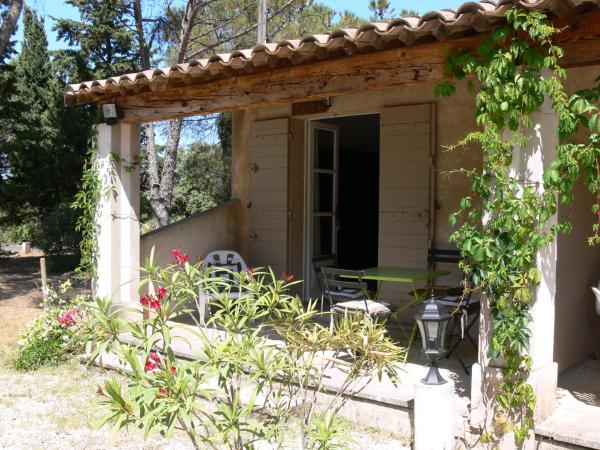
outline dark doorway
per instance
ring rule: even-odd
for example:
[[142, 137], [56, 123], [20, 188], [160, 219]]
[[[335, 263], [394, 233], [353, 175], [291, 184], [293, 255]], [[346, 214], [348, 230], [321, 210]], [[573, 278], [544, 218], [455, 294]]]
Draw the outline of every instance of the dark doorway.
[[373, 114], [322, 120], [322, 122], [339, 126], [339, 156], [337, 226], [337, 263], [340, 268], [355, 269], [377, 266], [378, 260], [379, 181], [379, 114]]

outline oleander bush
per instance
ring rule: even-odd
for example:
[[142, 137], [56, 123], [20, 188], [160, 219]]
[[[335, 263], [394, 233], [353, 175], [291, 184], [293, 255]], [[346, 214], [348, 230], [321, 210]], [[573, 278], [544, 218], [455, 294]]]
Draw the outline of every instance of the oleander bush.
[[56, 288], [48, 286], [46, 298], [42, 302], [43, 310], [42, 314], [27, 324], [18, 341], [18, 353], [14, 364], [16, 369], [24, 371], [34, 370], [45, 366], [58, 364], [74, 352], [82, 350], [85, 339], [82, 331], [85, 327], [86, 315], [86, 306], [91, 298], [87, 295], [81, 294], [73, 294], [71, 281], [67, 281]]
[[[364, 316], [337, 317], [332, 321], [311, 301], [306, 307], [298, 297], [290, 296], [289, 289], [295, 282], [291, 275], [275, 276], [272, 271], [252, 269], [242, 273], [229, 272], [242, 293], [236, 298], [229, 297], [232, 284], [210, 276], [211, 269], [202, 269], [200, 264], [192, 264], [182, 251], [174, 251], [175, 264], [163, 268], [155, 266], [152, 255], [144, 266], [138, 307], [144, 312], [134, 320], [125, 320], [124, 311], [116, 311], [109, 301], [100, 299], [92, 309], [89, 324], [93, 341], [90, 358], [103, 361], [109, 350], [119, 358], [122, 376], [110, 379], [100, 389], [102, 396], [101, 404], [108, 412], [98, 425], [112, 424], [115, 432], [130, 427], [143, 428], [147, 434], [158, 433], [168, 435], [176, 429], [184, 430], [195, 448], [242, 449], [260, 447], [279, 448], [291, 439], [307, 449], [329, 449], [345, 447], [346, 443], [337, 415], [349, 395], [364, 389], [369, 380], [386, 375], [396, 383], [399, 377], [398, 363], [406, 350], [395, 345], [386, 334], [384, 325]], [[187, 332], [195, 335], [194, 346], [183, 338], [175, 319], [193, 312], [185, 307], [197, 301], [199, 282], [213, 298], [213, 313], [205, 326], [187, 327]], [[322, 397], [326, 375], [333, 368], [342, 372], [342, 382], [338, 392]], [[195, 359], [190, 361], [175, 358], [175, 346], [179, 343], [196, 352]], [[135, 338], [128, 343], [121, 342], [118, 338], [123, 331]]]

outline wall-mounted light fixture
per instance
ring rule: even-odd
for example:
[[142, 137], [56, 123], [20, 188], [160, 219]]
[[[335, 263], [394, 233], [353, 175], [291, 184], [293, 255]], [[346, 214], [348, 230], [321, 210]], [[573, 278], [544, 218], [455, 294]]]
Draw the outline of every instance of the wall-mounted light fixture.
[[326, 108], [331, 108], [333, 105], [333, 101], [332, 97], [325, 97], [322, 101], [323, 106], [328, 107]]
[[102, 114], [105, 121], [108, 125], [113, 125], [117, 123], [118, 121], [118, 115], [117, 106], [114, 104], [103, 104], [102, 107]]

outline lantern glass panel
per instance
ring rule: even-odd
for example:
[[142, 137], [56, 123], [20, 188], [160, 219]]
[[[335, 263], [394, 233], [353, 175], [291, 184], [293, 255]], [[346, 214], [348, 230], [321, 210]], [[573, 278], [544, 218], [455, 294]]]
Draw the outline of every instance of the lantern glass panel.
[[445, 320], [439, 323], [440, 330], [439, 331], [439, 340], [438, 338], [439, 345], [438, 349], [444, 349], [445, 347], [445, 343], [447, 326], [449, 322], [448, 320]]
[[427, 336], [424, 329], [424, 325], [422, 320], [421, 319], [417, 319], [417, 322], [422, 339], [422, 346], [424, 351], [428, 350], [427, 349]]
[[439, 343], [439, 335], [438, 335], [440, 323], [436, 320], [426, 321], [427, 333], [427, 339], [428, 343], [427, 347], [430, 349], [439, 349], [438, 341]]

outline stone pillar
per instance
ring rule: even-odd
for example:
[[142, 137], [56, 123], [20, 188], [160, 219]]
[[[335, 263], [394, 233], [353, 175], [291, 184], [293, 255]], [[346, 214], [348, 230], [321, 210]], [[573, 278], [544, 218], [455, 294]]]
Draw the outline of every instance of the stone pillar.
[[[541, 284], [535, 290], [531, 310], [532, 321], [530, 325], [531, 336], [529, 344], [529, 353], [533, 360], [533, 367], [528, 381], [533, 385], [537, 399], [535, 418], [536, 423], [545, 420], [556, 408], [557, 364], [553, 361], [554, 341], [557, 248], [556, 240], [537, 254], [537, 266], [542, 274]], [[519, 180], [523, 187], [534, 186], [541, 194], [544, 190], [542, 175], [555, 158], [556, 147], [559, 143], [558, 134], [558, 119], [553, 110], [550, 102], [546, 101], [540, 109], [531, 115], [533, 126], [529, 132], [527, 148], [514, 148], [510, 175]], [[485, 405], [501, 378], [502, 361], [490, 360], [487, 355], [491, 328], [489, 300], [483, 295], [482, 301], [478, 364], [473, 365], [472, 374], [471, 425], [477, 427], [492, 419], [486, 410]], [[558, 221], [554, 215], [548, 222], [548, 228]]]
[[454, 383], [451, 379], [440, 385], [428, 385], [421, 381], [415, 382], [414, 399], [414, 450], [450, 450], [456, 447], [454, 440]]
[[98, 296], [112, 298], [115, 305], [122, 305], [137, 302], [139, 279], [140, 240], [139, 221], [140, 187], [139, 167], [132, 165], [140, 150], [140, 135], [139, 126], [127, 124], [108, 125], [103, 124], [96, 126], [99, 164], [102, 186], [102, 192], [98, 209], [98, 222], [100, 227], [98, 237], [99, 250], [97, 263], [98, 273], [96, 292]]

